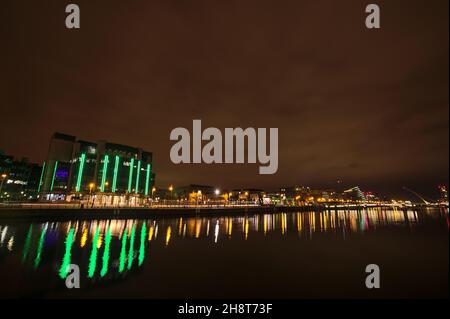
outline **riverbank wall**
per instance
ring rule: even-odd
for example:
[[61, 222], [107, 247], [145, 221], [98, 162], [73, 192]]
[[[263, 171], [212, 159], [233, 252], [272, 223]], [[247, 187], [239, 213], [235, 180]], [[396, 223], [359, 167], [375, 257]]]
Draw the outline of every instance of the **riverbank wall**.
[[4, 207], [0, 208], [0, 220], [46, 220], [50, 221], [69, 220], [121, 219], [145, 219], [155, 217], [196, 217], [219, 216], [240, 216], [250, 214], [261, 214], [281, 212], [331, 211], [338, 210], [362, 210], [368, 207], [362, 206], [335, 207], [315, 206], [264, 206], [226, 207], [220, 206], [218, 207], [170, 207], [116, 208], [62, 208], [58, 207], [36, 208], [10, 208]]

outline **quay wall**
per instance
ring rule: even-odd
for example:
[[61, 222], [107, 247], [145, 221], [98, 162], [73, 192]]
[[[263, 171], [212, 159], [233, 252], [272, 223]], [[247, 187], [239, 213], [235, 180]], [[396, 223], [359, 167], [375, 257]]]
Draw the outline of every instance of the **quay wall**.
[[0, 208], [0, 220], [68, 220], [82, 219], [86, 220], [101, 219], [143, 219], [155, 217], [187, 217], [228, 216], [241, 216], [249, 214], [262, 214], [280, 212], [291, 212], [349, 210], [361, 210], [367, 208], [363, 206], [353, 206], [333, 208], [322, 206], [250, 206], [246, 207], [174, 207], [156, 208], [154, 207], [140, 208], [61, 208], [57, 207], [53, 208], [12, 208], [4, 207]]

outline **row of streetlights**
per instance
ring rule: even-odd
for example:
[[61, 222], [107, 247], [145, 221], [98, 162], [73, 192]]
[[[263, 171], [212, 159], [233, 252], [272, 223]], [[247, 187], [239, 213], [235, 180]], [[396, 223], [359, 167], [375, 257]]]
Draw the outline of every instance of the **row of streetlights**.
[[[169, 193], [170, 191], [170, 198], [173, 199], [173, 195], [174, 187], [175, 186], [171, 185], [168, 188]], [[217, 189], [214, 190], [214, 194], [217, 196], [221, 195], [221, 193], [220, 189], [215, 188]], [[228, 199], [232, 196], [232, 192], [231, 192], [224, 194], [226, 195]], [[197, 191], [197, 196], [198, 196], [202, 195], [202, 191], [200, 190]], [[247, 196], [250, 194], [247, 191], [244, 193], [246, 197]], [[155, 186], [152, 190], [152, 194], [156, 189]]]
[[[91, 195], [93, 189], [95, 188], [95, 183], [91, 183], [89, 185], [89, 189]], [[155, 190], [156, 192], [156, 187], [153, 187], [152, 190], [152, 197], [153, 197]], [[107, 186], [109, 185], [109, 183], [107, 180], [104, 185]], [[173, 188], [171, 185], [169, 189], [170, 189], [172, 192]]]
[[[89, 192], [90, 196], [92, 195], [92, 191], [93, 191], [95, 187], [95, 183], [91, 182], [88, 186], [89, 186]], [[7, 176], [5, 173], [1, 175], [2, 180], [0, 186], [0, 193], [1, 193], [3, 186], [4, 181]], [[169, 189], [171, 195], [171, 199], [173, 199], [173, 195], [174, 187], [175, 186], [171, 185], [168, 187], [168, 191]], [[218, 197], [221, 193], [219, 189], [215, 189], [214, 194]], [[152, 199], [154, 196], [155, 191], [156, 193], [156, 187], [152, 187]], [[104, 186], [108, 186], [110, 182], [106, 181]], [[200, 195], [203, 193], [199, 189], [197, 193]], [[232, 195], [231, 191], [228, 195], [228, 197], [231, 197]], [[246, 195], [248, 194], [246, 191]]]

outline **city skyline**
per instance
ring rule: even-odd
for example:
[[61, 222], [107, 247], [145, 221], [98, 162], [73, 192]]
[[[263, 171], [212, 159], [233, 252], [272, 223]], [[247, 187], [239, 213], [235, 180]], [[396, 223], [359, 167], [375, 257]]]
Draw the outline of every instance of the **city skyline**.
[[[278, 185], [270, 188], [250, 187], [244, 184], [231, 187], [222, 187], [217, 184], [209, 185], [202, 185], [191, 181], [178, 185], [155, 185], [155, 175], [152, 171], [152, 153], [133, 146], [123, 145], [104, 140], [94, 141], [88, 141], [80, 137], [72, 136], [59, 132], [55, 132], [50, 139], [49, 148], [46, 160], [42, 163], [30, 162], [28, 158], [18, 158], [10, 154], [4, 154], [0, 149], [0, 170], [2, 183], [0, 189], [8, 190], [2, 186], [7, 183], [23, 185], [11, 192], [19, 196], [30, 195], [29, 199], [33, 199], [38, 194], [46, 196], [56, 191], [55, 195], [86, 192], [99, 194], [126, 193], [154, 198], [154, 192], [170, 192], [172, 199], [178, 198], [182, 200], [186, 195], [186, 189], [196, 193], [202, 189], [214, 196], [241, 191], [246, 193], [250, 191], [260, 194], [266, 194], [285, 193], [292, 197], [294, 192], [298, 196], [302, 191], [309, 190], [320, 193], [314, 195], [314, 201], [320, 200], [321, 194], [340, 196], [356, 188], [359, 197], [369, 196], [384, 201], [401, 201], [410, 200], [414, 203], [422, 203], [443, 201], [447, 199], [448, 184], [440, 184], [426, 194], [421, 194], [405, 186], [402, 187], [403, 196], [396, 196], [373, 189], [360, 189], [358, 185], [348, 184], [338, 179], [334, 185], [312, 187], [308, 185], [298, 183], [293, 185]], [[95, 169], [86, 168], [87, 162], [93, 160]], [[144, 156], [145, 160], [140, 160], [140, 156]], [[172, 195], [181, 191], [181, 195]], [[148, 157], [150, 163], [146, 163]], [[142, 171], [140, 175], [136, 173]]]
[[[383, 3], [382, 29], [370, 32], [363, 26], [365, 2], [357, 1], [351, 5], [328, 2], [289, 2], [284, 6], [271, 9], [268, 2], [246, 3], [235, 10], [234, 4], [181, 4], [157, 2], [126, 6], [120, 3], [110, 3], [106, 9], [102, 5], [80, 1], [83, 11], [83, 26], [80, 30], [67, 31], [64, 26], [64, 4], [50, 3], [38, 4], [6, 3], [9, 15], [0, 19], [3, 49], [0, 61], [3, 71], [0, 80], [5, 119], [0, 127], [0, 147], [5, 153], [42, 163], [47, 153], [49, 136], [56, 131], [84, 137], [89, 140], [105, 139], [150, 150], [154, 153], [154, 166], [158, 174], [157, 185], [207, 184], [225, 188], [244, 187], [274, 188], [289, 185], [308, 185], [319, 188], [334, 187], [337, 180], [394, 196], [409, 195], [401, 189], [404, 185], [428, 196], [437, 195], [436, 185], [448, 183], [448, 13], [448, 1]], [[171, 163], [169, 134], [174, 127], [189, 127], [193, 119], [201, 119], [206, 127], [279, 127], [279, 171], [272, 176], [260, 176], [249, 165], [176, 165]], [[14, 18], [14, 27], [7, 27]], [[408, 15], [402, 10], [407, 4]]]

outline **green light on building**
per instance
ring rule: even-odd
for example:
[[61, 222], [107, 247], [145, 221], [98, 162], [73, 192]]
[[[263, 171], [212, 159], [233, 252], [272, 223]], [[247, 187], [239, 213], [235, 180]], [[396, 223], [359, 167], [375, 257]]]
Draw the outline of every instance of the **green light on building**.
[[138, 194], [139, 188], [139, 181], [141, 166], [141, 162], [139, 159], [137, 167], [136, 182], [135, 193]]
[[53, 191], [54, 183], [55, 178], [58, 164], [58, 161], [55, 161], [54, 169], [52, 179], [50, 191]]
[[132, 181], [133, 172], [134, 164], [134, 158], [132, 158], [130, 162], [129, 176], [128, 185], [128, 192], [131, 193]]
[[40, 191], [43, 179], [44, 172], [46, 164], [46, 162], [44, 161], [40, 177], [40, 179], [38, 187], [38, 194]]
[[103, 168], [102, 175], [101, 188], [101, 192], [104, 192], [105, 190], [105, 186], [107, 171], [109, 160], [109, 156], [107, 155], [104, 156]]
[[76, 192], [80, 192], [81, 187], [82, 177], [84, 166], [86, 158], [86, 154], [84, 153], [81, 154], [79, 169], [78, 172], [76, 188]]
[[119, 165], [120, 159], [118, 155], [116, 155], [115, 158], [114, 172], [112, 186], [112, 192], [116, 192], [117, 186], [117, 177]]
[[147, 196], [149, 192], [150, 179], [151, 173], [151, 164], [147, 164], [146, 178], [145, 191], [145, 196]]

